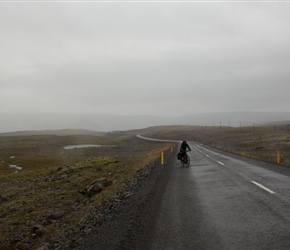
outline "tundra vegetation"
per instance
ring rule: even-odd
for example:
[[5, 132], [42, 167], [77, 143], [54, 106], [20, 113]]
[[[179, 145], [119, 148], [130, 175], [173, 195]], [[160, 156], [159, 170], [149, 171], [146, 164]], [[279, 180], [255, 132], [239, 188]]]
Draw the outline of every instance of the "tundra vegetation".
[[[29, 134], [23, 135], [17, 134], [17, 136], [7, 135], [0, 136], [0, 249], [36, 249], [43, 244], [61, 237], [70, 237], [82, 230], [90, 231], [90, 228], [82, 229], [82, 221], [96, 211], [96, 207], [114, 195], [128, 182], [132, 182], [136, 174], [140, 170], [159, 160], [161, 151], [168, 151], [169, 143], [148, 142], [137, 138], [132, 134], [116, 134], [88, 135], [46, 135], [38, 132], [34, 135]], [[90, 147], [66, 150], [65, 145], [91, 144], [104, 145], [104, 147]]]
[[280, 155], [280, 164], [290, 166], [290, 121], [289, 124], [279, 124], [260, 126], [255, 125], [249, 126], [234, 127], [224, 126], [175, 126], [155, 127], [150, 129], [150, 136], [162, 139], [183, 140], [194, 141], [223, 150], [230, 151], [233, 153], [273, 162], [276, 162], [277, 158], [277, 151]]
[[[128, 183], [132, 183], [138, 172], [157, 161], [160, 165], [160, 152], [169, 152], [169, 148], [174, 144], [167, 142], [146, 141], [136, 137], [135, 134], [143, 134], [147, 137], [179, 141], [184, 140], [197, 142], [234, 153], [269, 161], [275, 162], [278, 150], [281, 156], [281, 164], [290, 166], [290, 125], [284, 123], [284, 125], [236, 127], [208, 126], [160, 126], [139, 130], [109, 133], [98, 133], [86, 131], [61, 131], [0, 134], [0, 249], [36, 249], [45, 243], [53, 242], [77, 235], [75, 239], [81, 241], [80, 230], [85, 236], [92, 229], [83, 222], [87, 220], [98, 219], [102, 214], [97, 212], [101, 204], [117, 194]], [[105, 147], [91, 147], [66, 150], [65, 145], [91, 144], [106, 145]], [[61, 249], [56, 242], [55, 248]], [[191, 163], [194, 167], [194, 158]]]

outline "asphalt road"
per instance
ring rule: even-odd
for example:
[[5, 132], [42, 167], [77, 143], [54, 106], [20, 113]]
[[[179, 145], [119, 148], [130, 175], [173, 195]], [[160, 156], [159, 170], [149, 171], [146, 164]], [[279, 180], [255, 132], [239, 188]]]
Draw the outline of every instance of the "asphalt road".
[[189, 154], [191, 161], [190, 167], [182, 167], [178, 161], [174, 163], [158, 205], [152, 218], [152, 223], [143, 237], [142, 244], [139, 248], [146, 249], [232, 249], [290, 249], [290, 169], [285, 167], [267, 163], [238, 156], [200, 145], [195, 143], [190, 143], [192, 150]]

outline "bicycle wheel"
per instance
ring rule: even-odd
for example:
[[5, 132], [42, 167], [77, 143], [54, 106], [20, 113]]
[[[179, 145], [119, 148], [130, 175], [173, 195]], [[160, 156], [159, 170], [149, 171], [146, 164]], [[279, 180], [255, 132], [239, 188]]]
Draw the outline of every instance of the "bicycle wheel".
[[190, 165], [190, 158], [191, 157], [187, 156], [187, 160], [184, 164], [185, 167], [189, 167]]
[[180, 161], [181, 162], [181, 166], [184, 167], [185, 163], [185, 161], [183, 157], [182, 157]]

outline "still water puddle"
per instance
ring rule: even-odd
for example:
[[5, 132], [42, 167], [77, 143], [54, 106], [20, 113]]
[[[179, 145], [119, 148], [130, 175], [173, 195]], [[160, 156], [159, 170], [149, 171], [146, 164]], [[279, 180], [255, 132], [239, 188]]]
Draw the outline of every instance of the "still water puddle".
[[82, 145], [70, 145], [63, 148], [66, 149], [77, 149], [81, 148], [96, 147], [112, 147], [115, 145], [100, 145], [88, 144], [84, 144]]

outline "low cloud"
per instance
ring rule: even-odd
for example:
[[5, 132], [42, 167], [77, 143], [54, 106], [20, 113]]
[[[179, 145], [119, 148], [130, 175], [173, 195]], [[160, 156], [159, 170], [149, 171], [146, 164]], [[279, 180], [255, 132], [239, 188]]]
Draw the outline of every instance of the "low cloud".
[[97, 112], [129, 115], [138, 114], [158, 115], [162, 113], [173, 115], [208, 112], [238, 111], [242, 110], [263, 111], [287, 111], [290, 104], [287, 94], [290, 89], [288, 82], [290, 76], [289, 65], [290, 19], [289, 15], [290, 3], [193, 3], [156, 3], [96, 3], [49, 3], [39, 2], [37, 3], [0, 3], [0, 29], [1, 33], [0, 52], [0, 112], [18, 112], [22, 113], [39, 112], [76, 112], [80, 113]]

